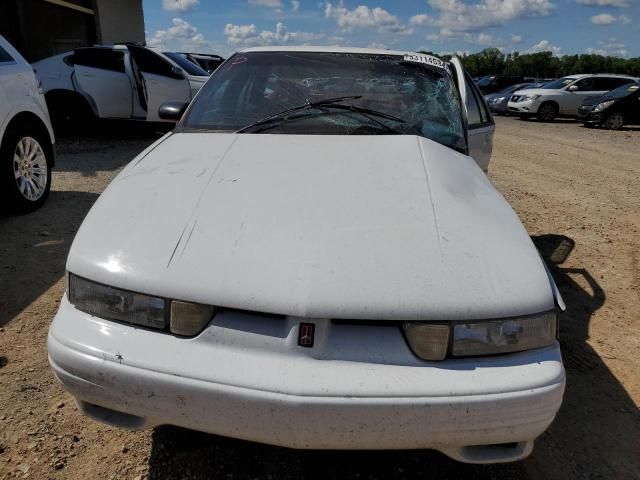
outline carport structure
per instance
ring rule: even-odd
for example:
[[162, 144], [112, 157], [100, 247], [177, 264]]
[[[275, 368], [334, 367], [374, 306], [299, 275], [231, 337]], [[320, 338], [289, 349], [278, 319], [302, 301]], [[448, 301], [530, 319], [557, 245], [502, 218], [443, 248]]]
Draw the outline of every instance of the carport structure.
[[106, 44], [120, 42], [138, 42], [143, 43], [145, 39], [142, 0], [1, 0], [0, 5], [0, 33], [12, 43], [28, 61], [33, 62], [54, 55], [72, 50], [77, 47], [96, 44]]

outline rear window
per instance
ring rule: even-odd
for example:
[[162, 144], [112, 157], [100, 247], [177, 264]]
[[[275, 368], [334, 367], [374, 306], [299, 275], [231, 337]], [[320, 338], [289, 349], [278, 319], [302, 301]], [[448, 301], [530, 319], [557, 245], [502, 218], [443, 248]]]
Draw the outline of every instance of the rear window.
[[4, 49], [0, 46], [0, 63], [3, 63], [14, 62], [14, 60], [10, 54]]
[[93, 68], [121, 72], [125, 72], [124, 59], [124, 55], [122, 51], [116, 51], [106, 48], [87, 48], [85, 49], [77, 49], [71, 58], [67, 57], [65, 60], [75, 65], [79, 65]]

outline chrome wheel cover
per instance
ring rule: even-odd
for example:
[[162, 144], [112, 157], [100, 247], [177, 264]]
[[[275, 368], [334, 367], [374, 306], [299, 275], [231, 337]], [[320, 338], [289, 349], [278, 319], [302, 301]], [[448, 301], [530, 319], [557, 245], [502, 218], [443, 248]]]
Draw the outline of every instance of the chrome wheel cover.
[[14, 153], [13, 162], [13, 168], [15, 180], [21, 195], [26, 199], [30, 201], [37, 201], [43, 196], [46, 190], [48, 179], [48, 167], [46, 157], [42, 148], [38, 141], [32, 137], [23, 137], [18, 142]]

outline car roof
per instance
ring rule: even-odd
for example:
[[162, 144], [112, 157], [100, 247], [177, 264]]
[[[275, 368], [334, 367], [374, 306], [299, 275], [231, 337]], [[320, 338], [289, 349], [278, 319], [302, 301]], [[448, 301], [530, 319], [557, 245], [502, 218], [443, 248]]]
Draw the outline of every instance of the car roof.
[[239, 53], [266, 52], [304, 52], [337, 53], [350, 53], [363, 54], [386, 55], [393, 55], [400, 56], [410, 54], [417, 54], [419, 53], [408, 51], [398, 51], [383, 49], [352, 47], [320, 46], [270, 46], [266, 47], [253, 47], [240, 50]]
[[599, 74], [584, 74], [568, 75], [561, 78], [566, 78], [577, 79], [589, 77], [611, 77], [622, 78], [635, 79], [637, 78], [629, 75], [621, 74], [619, 74], [597, 73]]

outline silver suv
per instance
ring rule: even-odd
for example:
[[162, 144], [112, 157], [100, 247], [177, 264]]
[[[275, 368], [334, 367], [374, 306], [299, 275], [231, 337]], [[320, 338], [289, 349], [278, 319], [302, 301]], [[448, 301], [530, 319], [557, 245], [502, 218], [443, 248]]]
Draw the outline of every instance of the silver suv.
[[632, 82], [638, 81], [638, 79], [630, 76], [610, 74], [582, 74], [567, 76], [551, 82], [539, 88], [516, 91], [512, 95], [508, 104], [508, 109], [510, 113], [518, 115], [523, 118], [528, 118], [533, 116], [542, 121], [551, 121], [560, 116], [577, 116], [580, 105], [589, 97], [600, 96], [611, 90]]

